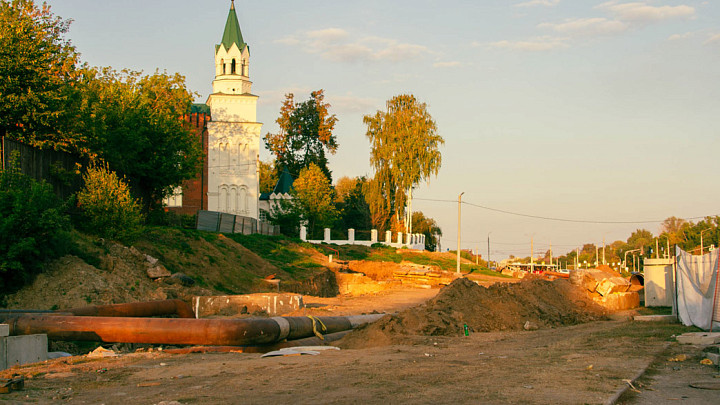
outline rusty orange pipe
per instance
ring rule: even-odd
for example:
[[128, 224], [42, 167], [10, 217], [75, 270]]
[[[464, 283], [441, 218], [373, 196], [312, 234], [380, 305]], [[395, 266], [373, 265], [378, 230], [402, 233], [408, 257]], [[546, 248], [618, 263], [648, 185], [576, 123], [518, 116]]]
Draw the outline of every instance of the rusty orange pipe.
[[[318, 332], [322, 327], [309, 317], [286, 317], [243, 319], [197, 319], [70, 316], [27, 315], [7, 320], [11, 335], [40, 334], [47, 334], [48, 338], [56, 340], [93, 341], [127, 343], [150, 343], [155, 344], [232, 346], [264, 344], [313, 336], [313, 322]], [[359, 323], [365, 323], [377, 320], [378, 314], [352, 317], [317, 317], [327, 328], [321, 333], [328, 334], [351, 329]]]
[[178, 299], [142, 302], [91, 306], [70, 309], [63, 311], [78, 316], [122, 317], [147, 317], [173, 315], [177, 315], [181, 318], [194, 318], [195, 314], [190, 305], [183, 301]]

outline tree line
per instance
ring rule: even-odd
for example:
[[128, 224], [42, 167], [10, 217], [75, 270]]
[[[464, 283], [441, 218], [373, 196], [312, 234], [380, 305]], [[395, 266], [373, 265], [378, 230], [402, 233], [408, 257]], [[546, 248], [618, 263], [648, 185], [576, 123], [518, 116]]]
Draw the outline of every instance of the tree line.
[[277, 134], [267, 133], [264, 138], [265, 146], [273, 155], [274, 160], [260, 165], [260, 192], [271, 193], [282, 171], [286, 170], [294, 177], [292, 199], [281, 200], [267, 214], [270, 221], [280, 226], [282, 233], [298, 236], [300, 223], [306, 224], [310, 237], [319, 237], [323, 228], [347, 229], [351, 228], [362, 231], [377, 229], [382, 235], [385, 231], [423, 233], [426, 237], [426, 248], [433, 251], [442, 232], [435, 221], [420, 212], [408, 213], [406, 209], [413, 190], [421, 182], [438, 173], [441, 163], [441, 154], [438, 147], [445, 143], [425, 105], [410, 94], [399, 95], [388, 101], [386, 110], [363, 117], [367, 127], [366, 136], [371, 144], [370, 162], [375, 172], [373, 177], [339, 178], [334, 186], [326, 154], [334, 154], [339, 144], [332, 131], [338, 118], [329, 112], [330, 104], [324, 101], [324, 90], [313, 91], [307, 101], [296, 102], [294, 94], [286, 94], [277, 122], [279, 129]]
[[[552, 262], [572, 267], [577, 262], [582, 267], [593, 267], [603, 264], [603, 255], [606, 265], [615, 263], [617, 268], [626, 260], [629, 271], [642, 271], [642, 262], [645, 258], [666, 257], [672, 257], [675, 253], [673, 249], [677, 246], [686, 251], [696, 254], [706, 253], [711, 249], [717, 248], [720, 236], [720, 216], [710, 216], [696, 222], [679, 218], [672, 216], [663, 221], [657, 235], [644, 228], [635, 230], [625, 241], [619, 240], [603, 245], [588, 243], [563, 255], [552, 255]], [[548, 249], [540, 260], [546, 263], [550, 263], [552, 252]], [[530, 256], [520, 259], [510, 256], [520, 262], [530, 263]]]
[[36, 148], [68, 152], [89, 162], [88, 166], [62, 174], [67, 181], [69, 176], [82, 179], [83, 188], [66, 201], [61, 201], [47, 183], [37, 181], [21, 173], [16, 156], [11, 157], [0, 171], [0, 294], [17, 289], [41, 271], [45, 261], [73, 251], [71, 232], [76, 228], [107, 238], [129, 241], [139, 234], [147, 216], [159, 213], [163, 198], [184, 180], [194, 177], [201, 166], [201, 147], [181, 118], [190, 110], [193, 94], [186, 88], [184, 76], [159, 72], [150, 74], [107, 67], [92, 67], [82, 62], [75, 47], [65, 37], [71, 22], [54, 15], [47, 4], [38, 5], [31, 0], [0, 0], [0, 135]]

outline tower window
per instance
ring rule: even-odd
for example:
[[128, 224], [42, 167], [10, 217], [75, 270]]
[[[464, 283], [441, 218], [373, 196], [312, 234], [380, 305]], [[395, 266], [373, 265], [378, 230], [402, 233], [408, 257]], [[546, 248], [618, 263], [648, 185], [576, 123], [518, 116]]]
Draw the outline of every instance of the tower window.
[[231, 74], [235, 74], [236, 72], [236, 60], [234, 59], [232, 59], [231, 66]]
[[223, 75], [226, 74], [226, 66], [223, 58], [222, 60], [221, 58], [222, 72]]

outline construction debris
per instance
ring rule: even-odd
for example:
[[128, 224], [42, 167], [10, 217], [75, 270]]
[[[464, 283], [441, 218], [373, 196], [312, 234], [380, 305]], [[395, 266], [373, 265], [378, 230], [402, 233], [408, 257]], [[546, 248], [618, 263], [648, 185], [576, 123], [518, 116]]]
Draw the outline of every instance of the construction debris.
[[463, 336], [465, 324], [471, 332], [482, 332], [508, 330], [523, 330], [527, 324], [530, 329], [576, 324], [595, 320], [604, 316], [604, 310], [595, 304], [582, 290], [572, 285], [566, 280], [560, 279], [553, 281], [538, 279], [527, 280], [519, 283], [497, 283], [488, 287], [481, 286], [465, 278], [459, 278], [441, 290], [436, 297], [424, 304], [381, 319], [374, 323], [350, 333], [338, 342], [338, 346], [345, 348], [358, 348], [387, 345], [406, 341], [408, 335], [441, 336]]

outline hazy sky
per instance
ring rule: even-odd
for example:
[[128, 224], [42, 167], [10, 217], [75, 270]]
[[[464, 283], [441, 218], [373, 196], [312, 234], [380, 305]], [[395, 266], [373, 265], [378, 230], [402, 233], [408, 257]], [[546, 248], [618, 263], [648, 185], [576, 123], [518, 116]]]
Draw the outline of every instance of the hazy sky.
[[[601, 0], [363, 0], [239, 0], [235, 4], [243, 35], [251, 50], [250, 71], [254, 94], [259, 95], [258, 120], [264, 123], [263, 132], [273, 131], [284, 93], [294, 92], [299, 100], [308, 99], [310, 91], [322, 88], [339, 121], [335, 131], [340, 147], [329, 163], [334, 177], [373, 175], [362, 117], [384, 107], [387, 98], [410, 92], [426, 103], [445, 141], [441, 174], [416, 188], [413, 207], [438, 220], [443, 232], [442, 247], [455, 249], [457, 241], [457, 197], [476, 205], [528, 215], [586, 221], [633, 222], [662, 220], [670, 216], [689, 218], [719, 214], [720, 119], [720, 1], [682, 0], [605, 1]], [[214, 45], [220, 42], [230, 0], [121, 0], [109, 3], [92, 0], [49, 0], [56, 15], [74, 20], [69, 36], [88, 64], [153, 72], [157, 68], [185, 75], [190, 88], [205, 102], [214, 76]], [[657, 235], [659, 222], [601, 224], [533, 219], [463, 204], [462, 248], [479, 248], [485, 257], [489, 231], [493, 261], [513, 254], [527, 257], [533, 237], [536, 252], [545, 251], [551, 242], [556, 255], [586, 244], [627, 238], [634, 229], [647, 228]]]

